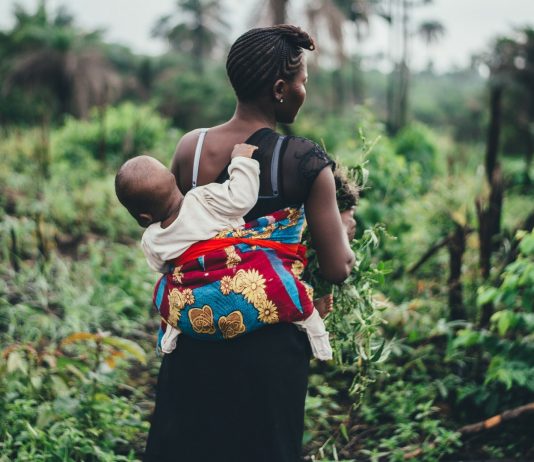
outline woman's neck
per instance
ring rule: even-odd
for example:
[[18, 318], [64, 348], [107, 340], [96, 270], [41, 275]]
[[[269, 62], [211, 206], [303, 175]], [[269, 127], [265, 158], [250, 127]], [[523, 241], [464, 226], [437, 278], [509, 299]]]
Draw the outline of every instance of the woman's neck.
[[251, 125], [257, 126], [257, 128], [268, 127], [274, 130], [276, 127], [276, 119], [273, 111], [266, 110], [265, 104], [254, 102], [246, 102], [238, 101], [235, 112], [231, 120], [234, 122], [245, 122]]

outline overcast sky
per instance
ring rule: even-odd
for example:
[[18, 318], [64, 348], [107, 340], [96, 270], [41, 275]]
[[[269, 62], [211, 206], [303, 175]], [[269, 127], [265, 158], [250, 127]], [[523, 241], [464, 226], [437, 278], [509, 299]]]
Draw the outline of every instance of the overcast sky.
[[[493, 37], [499, 34], [509, 33], [514, 27], [528, 25], [534, 26], [534, 0], [434, 0], [434, 4], [419, 8], [414, 16], [415, 23], [428, 19], [437, 19], [443, 23], [447, 31], [446, 36], [429, 50], [419, 41], [414, 41], [413, 50], [413, 65], [417, 68], [423, 67], [431, 56], [438, 70], [445, 70], [453, 66], [465, 66], [468, 62], [471, 54], [484, 49]], [[157, 54], [165, 51], [165, 45], [162, 41], [151, 38], [150, 31], [157, 18], [174, 10], [175, 0], [47, 0], [49, 7], [54, 10], [59, 4], [66, 4], [74, 15], [78, 24], [86, 29], [102, 28], [106, 30], [106, 39], [128, 45], [136, 52], [151, 54]], [[253, 24], [253, 16], [259, 2], [268, 0], [223, 0], [228, 12], [227, 20], [233, 25], [232, 40]], [[388, 35], [386, 26], [382, 20], [376, 19], [371, 22], [371, 35], [362, 43], [355, 45], [359, 52], [365, 55], [371, 55], [386, 50]], [[33, 9], [38, 0], [0, 0], [0, 28], [5, 29], [11, 26], [13, 5], [18, 2]], [[290, 18], [293, 23], [303, 25], [304, 16], [295, 7]], [[297, 5], [305, 1], [297, 0]]]

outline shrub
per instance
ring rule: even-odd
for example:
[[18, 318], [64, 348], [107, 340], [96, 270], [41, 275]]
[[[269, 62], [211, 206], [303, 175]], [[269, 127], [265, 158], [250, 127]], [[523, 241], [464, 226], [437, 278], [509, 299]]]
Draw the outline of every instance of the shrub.
[[131, 157], [149, 152], [162, 160], [168, 161], [174, 151], [174, 147], [178, 137], [177, 133], [169, 132], [169, 122], [158, 114], [149, 106], [143, 106], [126, 103], [116, 107], [110, 107], [103, 111], [93, 110], [88, 121], [82, 121], [71, 118], [67, 119], [64, 126], [55, 133], [52, 140], [53, 161], [66, 160], [71, 164], [85, 165], [88, 159], [95, 159], [110, 163], [114, 167]]
[[429, 186], [432, 179], [440, 170], [440, 166], [438, 156], [438, 150], [429, 130], [421, 124], [413, 124], [404, 128], [394, 139], [395, 151], [406, 158], [409, 162], [418, 164], [421, 168], [423, 184], [426, 188]]

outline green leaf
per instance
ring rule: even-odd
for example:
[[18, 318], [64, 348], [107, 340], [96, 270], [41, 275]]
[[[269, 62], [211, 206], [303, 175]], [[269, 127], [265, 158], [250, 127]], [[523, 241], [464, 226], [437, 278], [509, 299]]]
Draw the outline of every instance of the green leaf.
[[27, 375], [28, 369], [28, 365], [27, 361], [21, 353], [17, 351], [12, 351], [9, 355], [7, 362], [7, 372], [10, 373], [14, 372], [18, 370], [23, 373]]
[[64, 397], [69, 396], [70, 393], [68, 385], [65, 382], [61, 377], [54, 375], [51, 376], [52, 388], [57, 397]]
[[519, 249], [521, 253], [527, 256], [534, 255], [534, 230], [532, 233], [524, 237], [521, 241], [519, 245]]
[[146, 354], [139, 344], [133, 341], [126, 339], [118, 337], [104, 337], [101, 341], [105, 344], [113, 346], [120, 351], [125, 352], [129, 354], [143, 364], [146, 364]]
[[342, 423], [339, 428], [340, 430], [341, 435], [342, 435], [346, 442], [349, 442], [349, 438], [348, 431], [345, 424], [343, 423]]
[[497, 296], [499, 292], [497, 288], [493, 287], [480, 287], [478, 293], [477, 300], [477, 304], [478, 306], [482, 306], [487, 304], [493, 302]]

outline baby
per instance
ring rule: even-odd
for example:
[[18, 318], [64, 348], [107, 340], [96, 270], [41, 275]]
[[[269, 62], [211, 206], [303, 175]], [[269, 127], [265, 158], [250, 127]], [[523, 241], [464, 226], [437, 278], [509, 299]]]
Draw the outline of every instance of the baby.
[[[228, 169], [230, 179], [221, 184], [212, 183], [192, 189], [184, 196], [176, 185], [175, 176], [162, 164], [150, 156], [140, 156], [130, 159], [121, 166], [115, 178], [115, 188], [118, 199], [145, 230], [141, 244], [148, 263], [153, 270], [163, 273], [168, 272], [168, 262], [183, 254], [187, 249], [197, 242], [211, 239], [223, 230], [240, 228], [244, 223], [243, 216], [247, 214], [256, 203], [259, 189], [259, 163], [251, 157], [257, 147], [246, 144], [239, 144], [234, 147]], [[332, 295], [327, 295], [314, 301], [315, 308], [309, 318], [293, 323], [307, 334], [314, 354], [318, 359], [325, 360], [332, 358], [332, 352], [322, 318], [332, 311]], [[169, 353], [174, 350], [180, 330], [168, 324], [161, 343], [163, 353]]]

